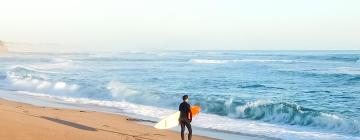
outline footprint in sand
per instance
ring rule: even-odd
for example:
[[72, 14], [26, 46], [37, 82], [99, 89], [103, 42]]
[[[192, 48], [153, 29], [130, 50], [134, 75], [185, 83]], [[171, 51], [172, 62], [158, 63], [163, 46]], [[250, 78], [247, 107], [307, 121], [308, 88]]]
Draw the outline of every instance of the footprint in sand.
[[152, 135], [159, 136], [165, 136], [167, 135], [159, 134], [154, 134]]

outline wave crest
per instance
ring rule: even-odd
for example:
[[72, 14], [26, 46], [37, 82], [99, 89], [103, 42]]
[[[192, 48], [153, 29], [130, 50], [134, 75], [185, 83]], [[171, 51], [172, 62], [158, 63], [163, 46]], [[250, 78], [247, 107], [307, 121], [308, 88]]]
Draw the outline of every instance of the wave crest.
[[328, 60], [333, 61], [346, 62], [358, 62], [360, 58], [355, 56], [333, 56], [325, 59]]
[[134, 88], [127, 84], [114, 80], [110, 82], [109, 82], [106, 88], [110, 93], [112, 97], [116, 100], [126, 101], [130, 102], [143, 104], [148, 105], [154, 105], [154, 102], [158, 103], [156, 104], [157, 106], [164, 105], [168, 105], [168, 104], [173, 101], [161, 100], [164, 99], [166, 95], [162, 95], [159, 93], [149, 91], [138, 89], [135, 90]]
[[74, 61], [73, 61], [69, 59], [58, 58], [54, 58], [50, 63], [38, 64], [34, 64], [30, 66], [33, 67], [37, 69], [46, 70], [63, 69], [68, 69], [73, 67], [74, 65]]
[[230, 116], [243, 119], [260, 120], [267, 122], [279, 123], [291, 125], [307, 126], [319, 128], [323, 128], [342, 132], [354, 134], [360, 134], [360, 125], [357, 121], [344, 118], [336, 115], [323, 112], [315, 110], [302, 107], [298, 105], [284, 102], [275, 102], [269, 101], [259, 100], [254, 102], [249, 102], [244, 105], [238, 106], [235, 108], [235, 112], [230, 112], [231, 114]]
[[8, 85], [7, 87], [12, 89], [13, 90], [17, 90], [30, 91], [44, 93], [56, 94], [65, 95], [71, 93], [73, 93], [78, 90], [79, 86], [75, 84], [69, 84], [65, 82], [61, 81], [54, 81], [56, 82], [49, 81], [45, 78], [41, 76], [37, 76], [30, 74], [22, 75], [18, 75], [17, 76], [15, 72], [8, 71], [5, 80], [6, 80]]
[[335, 132], [342, 133], [350, 134], [360, 136], [360, 123], [356, 120], [351, 119], [341, 116], [323, 111], [303, 107], [294, 103], [282, 102], [278, 102], [270, 100], [258, 100], [251, 102], [246, 102], [240, 99], [231, 98], [227, 100], [218, 99], [217, 97], [213, 98], [213, 97], [204, 98], [198, 97], [193, 97], [194, 104], [199, 104], [202, 108], [204, 112], [225, 116], [236, 119], [253, 120], [257, 121], [261, 121], [274, 124], [279, 124], [305, 127], [323, 129]]
[[117, 81], [111, 81], [107, 86], [107, 88], [110, 92], [112, 96], [112, 97], [117, 98], [125, 98], [129, 96], [133, 96], [137, 94], [138, 94], [138, 92], [134, 90], [129, 88], [129, 87], [124, 84]]

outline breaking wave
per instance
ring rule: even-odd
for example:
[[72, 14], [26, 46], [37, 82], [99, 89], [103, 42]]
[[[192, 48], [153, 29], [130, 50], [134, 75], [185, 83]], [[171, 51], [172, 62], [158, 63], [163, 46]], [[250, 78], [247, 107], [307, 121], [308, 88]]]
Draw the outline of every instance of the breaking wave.
[[42, 72], [30, 68], [17, 66], [13, 68], [9, 71], [7, 73], [4, 77], [5, 83], [7, 85], [6, 87], [11, 89], [12, 90], [20, 90], [37, 92], [44, 93], [49, 93], [54, 94], [63, 95], [76, 92], [78, 90], [79, 86], [75, 84], [69, 84], [63, 81], [51, 81], [47, 78], [46, 74], [43, 74]]
[[154, 102], [158, 103], [155, 105], [157, 106], [168, 105], [172, 103], [174, 101], [172, 100], [162, 100], [165, 98], [172, 98], [165, 95], [164, 95], [160, 93], [144, 91], [139, 91], [134, 89], [130, 86], [124, 83], [114, 80], [109, 82], [106, 88], [110, 93], [113, 99], [115, 100], [122, 101], [126, 101], [135, 103], [139, 103], [147, 105], [154, 105]]
[[[233, 102], [232, 100], [217, 105], [220, 107], [205, 107], [203, 108], [207, 108], [206, 112], [229, 116], [230, 117], [239, 119], [258, 120], [265, 122], [285, 124], [287, 125], [302, 126], [325, 129], [334, 131], [342, 133], [349, 133], [355, 135], [360, 135], [360, 123], [355, 120], [351, 120], [337, 115], [324, 112], [299, 106], [300, 105], [284, 102], [276, 102], [265, 100], [260, 100], [252, 102], [242, 103]], [[222, 112], [223, 114], [219, 113]], [[226, 112], [226, 114], [223, 113]]]

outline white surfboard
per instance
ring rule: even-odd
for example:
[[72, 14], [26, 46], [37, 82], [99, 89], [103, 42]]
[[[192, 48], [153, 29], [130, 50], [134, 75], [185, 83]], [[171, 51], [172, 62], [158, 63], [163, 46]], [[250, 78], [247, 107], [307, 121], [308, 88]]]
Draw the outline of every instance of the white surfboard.
[[[154, 126], [155, 128], [160, 129], [168, 129], [173, 127], [177, 127], [175, 126], [179, 125], [179, 120], [178, 122], [180, 115], [180, 111], [177, 111], [177, 112], [163, 119]], [[194, 117], [198, 115], [201, 109], [200, 106], [192, 106], [191, 108], [192, 116]]]
[[180, 111], [177, 111], [177, 112], [165, 118], [155, 125], [154, 127], [158, 129], [168, 129], [174, 127], [175, 127], [179, 124], [178, 120], [180, 116]]

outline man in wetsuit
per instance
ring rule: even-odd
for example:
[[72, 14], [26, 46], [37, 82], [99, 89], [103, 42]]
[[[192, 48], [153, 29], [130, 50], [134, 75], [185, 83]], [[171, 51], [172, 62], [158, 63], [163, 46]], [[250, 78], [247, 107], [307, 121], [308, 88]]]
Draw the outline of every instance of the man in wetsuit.
[[189, 99], [188, 95], [184, 95], [183, 97], [183, 101], [179, 106], [180, 115], [179, 122], [181, 126], [181, 139], [184, 140], [184, 136], [185, 126], [186, 126], [189, 132], [188, 136], [188, 140], [191, 140], [192, 136], [192, 131], [191, 124], [190, 124], [192, 120], [192, 115], [190, 107], [190, 104], [188, 103]]

